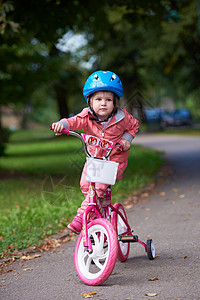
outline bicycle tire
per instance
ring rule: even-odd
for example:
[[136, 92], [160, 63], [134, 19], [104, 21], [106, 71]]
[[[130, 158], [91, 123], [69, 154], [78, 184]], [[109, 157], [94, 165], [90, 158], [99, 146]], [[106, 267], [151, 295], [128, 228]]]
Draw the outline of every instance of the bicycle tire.
[[[114, 210], [112, 213], [112, 217], [111, 221], [114, 228], [117, 234], [117, 236], [126, 232], [127, 231], [127, 227], [120, 216]], [[130, 243], [124, 243], [120, 241], [118, 241], [118, 260], [122, 262], [126, 261], [128, 259], [130, 248]], [[115, 203], [113, 206], [122, 213], [126, 220], [127, 220], [127, 216], [123, 206], [121, 203]]]
[[155, 246], [152, 240], [153, 239], [148, 239], [146, 243], [147, 247], [147, 255], [149, 259], [150, 260], [154, 260], [155, 258]]
[[91, 254], [87, 252], [83, 245], [82, 236], [82, 232], [77, 241], [75, 248], [74, 258], [74, 262], [77, 273], [79, 277], [85, 284], [90, 285], [99, 285], [106, 281], [111, 274], [114, 268], [116, 262], [118, 249], [118, 243], [116, 233], [111, 223], [104, 219], [99, 218], [92, 221], [88, 226], [88, 232], [90, 239], [91, 237], [93, 251]]

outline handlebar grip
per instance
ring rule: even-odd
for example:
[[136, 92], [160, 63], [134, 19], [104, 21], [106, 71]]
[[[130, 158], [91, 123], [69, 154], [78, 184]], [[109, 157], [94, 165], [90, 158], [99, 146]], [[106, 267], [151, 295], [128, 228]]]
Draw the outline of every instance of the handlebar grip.
[[[69, 135], [69, 129], [65, 128], [59, 133]], [[50, 127], [48, 128], [54, 132], [54, 131], [51, 125]]]
[[69, 132], [70, 130], [66, 128], [64, 128], [61, 133], [64, 134], [69, 135]]
[[124, 147], [124, 144], [121, 142], [119, 142], [115, 144], [121, 149], [125, 148]]

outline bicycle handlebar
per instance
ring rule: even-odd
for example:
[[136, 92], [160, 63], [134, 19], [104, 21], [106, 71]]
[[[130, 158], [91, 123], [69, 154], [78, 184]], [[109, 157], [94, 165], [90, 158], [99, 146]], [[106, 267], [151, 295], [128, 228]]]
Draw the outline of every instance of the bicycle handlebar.
[[[112, 152], [115, 147], [121, 147], [119, 148], [123, 149], [123, 143], [119, 142], [119, 143], [114, 142], [103, 139], [100, 139], [90, 135], [81, 134], [75, 131], [74, 131], [64, 128], [60, 133], [68, 135], [74, 136], [80, 139], [83, 145], [84, 151], [86, 156], [89, 157], [94, 157], [88, 152], [87, 148], [87, 144], [84, 138], [88, 136], [99, 140], [101, 143], [105, 141], [108, 143], [110, 142], [112, 145], [105, 157], [101, 158], [97, 158], [100, 159], [106, 159], [110, 156]], [[54, 131], [52, 127], [53, 126], [50, 126], [50, 130]], [[100, 147], [103, 148], [105, 147]], [[99, 144], [98, 145], [99, 147]]]

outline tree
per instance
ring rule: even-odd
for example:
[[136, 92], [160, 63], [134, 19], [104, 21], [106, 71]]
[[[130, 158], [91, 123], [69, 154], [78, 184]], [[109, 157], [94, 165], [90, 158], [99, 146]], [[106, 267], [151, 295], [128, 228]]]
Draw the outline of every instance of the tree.
[[[200, 44], [198, 30], [198, 19], [197, 6], [195, 1], [189, 1], [160, 1], [160, 7], [158, 4], [153, 14], [153, 19], [151, 15], [142, 23], [147, 25], [143, 31], [143, 44], [140, 50], [140, 55], [139, 64], [146, 67], [142, 71], [144, 76], [143, 79], [151, 86], [155, 89], [155, 85], [157, 85], [157, 81], [160, 81], [160, 86], [156, 88], [159, 90], [161, 95], [167, 94], [172, 96], [177, 102], [179, 101], [183, 104], [185, 98], [195, 91], [199, 91], [199, 85], [198, 81], [199, 75], [199, 68], [198, 68], [200, 56], [199, 49]], [[128, 7], [133, 9], [133, 1]]]
[[[11, 45], [17, 42], [19, 37], [23, 34], [31, 40], [36, 39], [48, 48], [48, 54], [53, 60], [62, 57], [58, 51], [54, 51], [57, 40], [68, 30], [83, 32], [88, 40], [86, 55], [86, 60], [95, 57], [92, 69], [111, 69], [119, 74], [126, 86], [125, 95], [130, 107], [136, 99], [154, 98], [155, 90], [161, 95], [170, 94], [175, 98], [181, 99], [182, 95], [190, 94], [198, 90], [198, 81], [199, 69], [197, 64], [199, 60], [199, 48], [197, 10], [195, 1], [183, 0], [185, 1], [174, 0], [158, 1], [148, 0], [134, 1], [124, 0], [95, 2], [89, 1], [46, 1], [34, 1], [14, 0], [13, 5], [14, 11], [9, 11], [6, 20], [7, 24], [20, 24], [21, 32], [18, 28], [18, 36], [10, 31], [4, 33], [3, 42]], [[63, 76], [56, 87], [63, 87]], [[66, 94], [63, 88], [56, 95]]]
[[[90, 14], [95, 12], [98, 5], [91, 1], [82, 2], [77, 0], [75, 1], [35, 1], [13, 0], [11, 5], [9, 1], [3, 1], [2, 7], [4, 18], [0, 19], [1, 23], [1, 35], [0, 40], [1, 44], [0, 51], [3, 53], [11, 48], [11, 56], [8, 61], [3, 62], [2, 69], [3, 79], [1, 83], [1, 88], [4, 87], [4, 102], [12, 101], [10, 93], [13, 95], [13, 91], [15, 91], [14, 97], [23, 103], [23, 99], [27, 99], [34, 90], [40, 84], [49, 84], [54, 86], [61, 117], [68, 115], [69, 111], [67, 101], [67, 94], [74, 94], [74, 85], [70, 83], [76, 78], [76, 87], [79, 86], [79, 74], [75, 65], [70, 59], [70, 53], [62, 54], [56, 47], [59, 38], [69, 30], [77, 31], [82, 23], [90, 17]], [[41, 48], [41, 51], [37, 51], [36, 47]], [[16, 27], [8, 26], [14, 23]], [[90, 7], [89, 12], [87, 6]], [[23, 52], [23, 55], [18, 54]]]

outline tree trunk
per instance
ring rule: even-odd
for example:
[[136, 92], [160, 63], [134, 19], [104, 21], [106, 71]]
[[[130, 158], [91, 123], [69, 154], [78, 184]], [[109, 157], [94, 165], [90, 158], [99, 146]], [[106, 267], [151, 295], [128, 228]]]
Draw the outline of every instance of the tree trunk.
[[[67, 118], [69, 114], [69, 111], [67, 103], [67, 92], [66, 81], [60, 78], [57, 82], [54, 87], [57, 101], [59, 113], [61, 118]], [[53, 45], [50, 51], [50, 56], [54, 57], [58, 56], [60, 52], [56, 47], [57, 46]]]
[[1, 105], [0, 106], [0, 132], [2, 129], [2, 118]]
[[62, 118], [67, 118], [69, 115], [69, 111], [67, 103], [67, 93], [66, 82], [63, 82], [61, 79], [60, 82], [55, 85], [55, 89], [56, 97], [58, 105], [58, 107], [61, 119]]
[[29, 129], [29, 123], [31, 120], [31, 118], [32, 106], [30, 101], [27, 101], [25, 105], [25, 107], [22, 114], [21, 128], [25, 130], [28, 129]]

